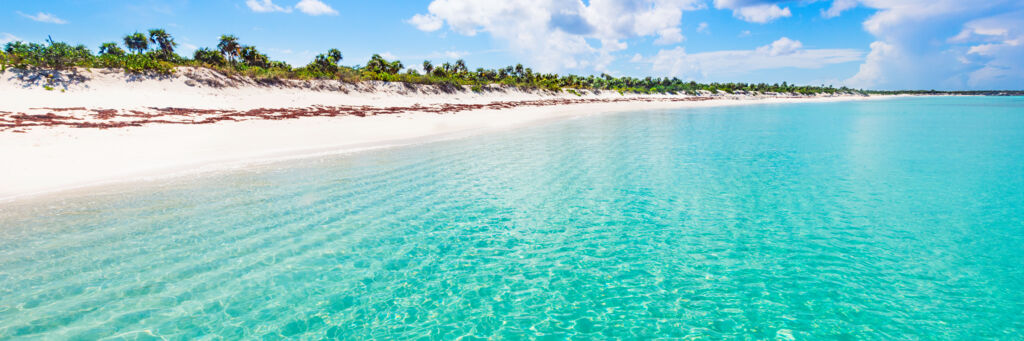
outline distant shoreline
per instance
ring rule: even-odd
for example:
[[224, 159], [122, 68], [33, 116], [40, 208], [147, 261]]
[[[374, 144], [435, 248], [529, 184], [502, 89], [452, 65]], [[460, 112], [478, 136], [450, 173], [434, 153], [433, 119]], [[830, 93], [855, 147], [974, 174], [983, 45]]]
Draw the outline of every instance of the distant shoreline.
[[263, 84], [244, 78], [230, 78], [200, 69], [183, 68], [171, 77], [137, 78], [112, 70], [82, 70], [82, 78], [59, 89], [46, 90], [8, 72], [1, 74], [0, 91], [9, 99], [0, 108], [0, 157], [10, 166], [0, 169], [0, 202], [91, 186], [212, 171], [290, 159], [352, 152], [477, 134], [558, 119], [613, 112], [755, 104], [840, 101], [885, 98], [891, 96], [803, 96], [791, 94], [703, 94], [699, 96], [659, 94], [623, 94], [613, 91], [548, 91], [496, 86], [479, 91], [425, 85], [367, 82], [359, 84], [315, 80], [297, 84]]

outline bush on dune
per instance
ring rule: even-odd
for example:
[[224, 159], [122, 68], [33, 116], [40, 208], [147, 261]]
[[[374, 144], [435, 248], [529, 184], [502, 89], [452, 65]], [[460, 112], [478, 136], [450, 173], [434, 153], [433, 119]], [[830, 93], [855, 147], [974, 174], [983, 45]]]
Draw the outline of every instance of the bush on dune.
[[215, 48], [198, 48], [189, 59], [174, 52], [178, 45], [172, 35], [162, 29], [150, 29], [147, 34], [136, 32], [122, 37], [123, 48], [114, 42], [100, 44], [97, 56], [83, 45], [74, 46], [48, 39], [47, 44], [27, 43], [18, 41], [7, 43], [0, 53], [0, 68], [37, 68], [61, 70], [76, 67], [97, 67], [121, 69], [133, 73], [171, 74], [178, 65], [209, 68], [227, 75], [241, 75], [259, 79], [328, 79], [354, 83], [367, 80], [437, 85], [446, 88], [467, 86], [474, 91], [481, 91], [491, 84], [558, 92], [565, 90], [578, 94], [577, 89], [616, 91], [620, 93], [660, 94], [741, 93], [747, 94], [773, 93], [811, 95], [822, 93], [864, 93], [859, 90], [826, 86], [796, 86], [784, 82], [780, 84], [752, 83], [712, 83], [706, 84], [665, 77], [615, 77], [607, 74], [583, 76], [536, 72], [520, 64], [497, 69], [478, 68], [471, 71], [463, 59], [436, 65], [429, 61], [424, 61], [421, 70], [406, 69], [400, 60], [390, 61], [375, 53], [364, 66], [345, 66], [340, 64], [343, 59], [341, 51], [333, 48], [317, 56], [307, 65], [295, 68], [283, 62], [272, 60], [255, 46], [245, 45], [235, 35], [221, 35]]

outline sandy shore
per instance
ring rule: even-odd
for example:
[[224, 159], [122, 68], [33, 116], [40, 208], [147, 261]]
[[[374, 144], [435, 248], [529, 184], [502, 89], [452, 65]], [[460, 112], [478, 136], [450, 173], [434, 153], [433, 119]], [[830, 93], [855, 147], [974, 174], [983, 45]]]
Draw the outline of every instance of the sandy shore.
[[576, 94], [526, 91], [498, 87], [480, 94], [465, 90], [398, 84], [374, 83], [355, 85], [330, 81], [261, 84], [245, 79], [232, 79], [200, 70], [182, 69], [176, 76], [159, 79], [130, 77], [116, 71], [82, 70], [75, 76], [63, 75], [54, 90], [46, 90], [32, 75], [8, 71], [0, 75], [0, 155], [5, 165], [0, 168], [0, 202], [73, 188], [210, 171], [284, 159], [342, 153], [478, 134], [556, 119], [613, 112], [749, 104], [861, 100], [869, 98], [857, 96], [794, 98], [787, 96], [738, 96], [624, 95], [614, 92]]

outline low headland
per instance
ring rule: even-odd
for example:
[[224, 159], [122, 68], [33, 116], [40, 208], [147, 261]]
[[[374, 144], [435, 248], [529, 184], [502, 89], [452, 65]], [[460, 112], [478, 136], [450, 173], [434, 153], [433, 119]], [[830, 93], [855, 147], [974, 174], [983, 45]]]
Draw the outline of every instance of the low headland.
[[685, 82], [675, 78], [643, 78], [541, 74], [519, 65], [494, 70], [480, 69], [471, 72], [463, 61], [435, 66], [427, 60], [419, 71], [375, 55], [364, 66], [342, 66], [342, 53], [334, 48], [316, 57], [309, 65], [295, 68], [283, 62], [271, 61], [254, 47], [242, 45], [234, 36], [222, 36], [217, 49], [198, 49], [190, 59], [176, 54], [173, 38], [159, 29], [123, 37], [128, 53], [114, 43], [104, 43], [96, 56], [86, 47], [50, 41], [45, 44], [10, 42], [0, 54], [0, 156], [6, 165], [0, 168], [0, 201], [78, 187], [221, 169], [260, 162], [371, 149], [481, 133], [555, 119], [612, 112], [763, 103], [857, 100], [881, 97], [865, 90], [784, 84], [710, 83]]

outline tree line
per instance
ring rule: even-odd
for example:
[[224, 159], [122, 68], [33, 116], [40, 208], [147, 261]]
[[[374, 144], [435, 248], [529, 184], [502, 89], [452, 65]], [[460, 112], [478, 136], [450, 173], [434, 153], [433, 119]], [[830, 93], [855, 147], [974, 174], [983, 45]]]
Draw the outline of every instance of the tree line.
[[609, 90], [625, 93], [678, 93], [695, 94], [702, 91], [734, 93], [790, 93], [807, 94], [864, 93], [864, 91], [845, 87], [794, 85], [786, 82], [772, 84], [762, 83], [701, 83], [665, 77], [617, 77], [606, 74], [584, 76], [534, 72], [531, 68], [519, 64], [497, 69], [478, 68], [471, 70], [462, 59], [435, 65], [430, 61], [424, 61], [421, 70], [406, 67], [399, 61], [390, 61], [375, 53], [365, 65], [350, 66], [340, 65], [343, 58], [341, 50], [333, 48], [317, 56], [305, 66], [294, 67], [285, 62], [272, 60], [254, 46], [244, 44], [235, 35], [221, 35], [215, 48], [197, 48], [190, 58], [176, 53], [178, 43], [165, 29], [150, 29], [146, 33], [136, 32], [125, 35], [121, 40], [101, 43], [96, 54], [84, 45], [72, 45], [47, 39], [44, 44], [15, 41], [6, 44], [0, 54], [0, 68], [36, 68], [62, 70], [77, 67], [117, 68], [130, 72], [152, 72], [170, 75], [178, 65], [210, 68], [228, 74], [238, 74], [261, 79], [331, 79], [354, 82], [370, 80], [457, 86], [468, 85], [477, 92], [490, 83], [556, 91], [567, 89]]

